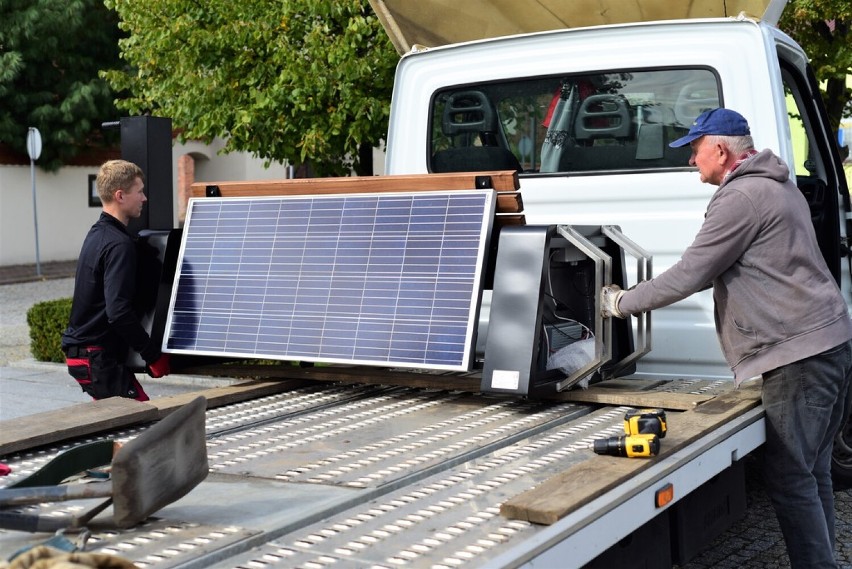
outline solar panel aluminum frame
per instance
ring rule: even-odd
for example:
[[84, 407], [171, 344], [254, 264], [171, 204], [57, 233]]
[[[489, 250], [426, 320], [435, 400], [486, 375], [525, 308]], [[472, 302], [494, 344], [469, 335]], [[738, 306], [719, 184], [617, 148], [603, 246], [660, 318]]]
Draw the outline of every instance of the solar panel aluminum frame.
[[[496, 191], [482, 190], [361, 193], [346, 194], [224, 198], [192, 198], [189, 202], [165, 329], [163, 351], [167, 353], [237, 358], [252, 358], [294, 361], [368, 365], [385, 367], [458, 371], [469, 371], [474, 360], [474, 350], [486, 260], [490, 247], [490, 239], [496, 204]], [[356, 203], [360, 200], [374, 200], [376, 204], [387, 203], [391, 200], [410, 200], [411, 204], [425, 200], [446, 199], [448, 204], [463, 199], [473, 201], [481, 210], [475, 237], [475, 258], [467, 258], [473, 269], [468, 288], [465, 288], [464, 342], [458, 341], [454, 347], [462, 353], [453, 353], [453, 358], [424, 356], [422, 360], [394, 357], [389, 353], [380, 357], [339, 357], [318, 352], [312, 353], [289, 349], [290, 341], [282, 344], [283, 350], [277, 351], [267, 349], [246, 351], [229, 347], [227, 338], [214, 348], [187, 343], [186, 338], [176, 336], [176, 330], [188, 320], [182, 316], [176, 316], [176, 310], [183, 311], [186, 307], [180, 304], [188, 299], [186, 264], [193, 258], [192, 250], [199, 238], [195, 229], [201, 211], [214, 207], [234, 208], [238, 202], [249, 208], [268, 202], [281, 209], [284, 204], [294, 206], [297, 201], [301, 204]], [[202, 332], [204, 317], [202, 306], [194, 316], [198, 333]], [[209, 245], [210, 260], [208, 268], [214, 271], [217, 263], [215, 246]], [[267, 315], [256, 315], [259, 330], [268, 319]], [[341, 228], [344, 224], [344, 217], [351, 214], [341, 205]], [[227, 308], [221, 316], [234, 317], [239, 313]], [[299, 244], [308, 248], [311, 237], [307, 234]], [[442, 275], [436, 272], [435, 295]], [[348, 237], [338, 232], [338, 243]], [[449, 233], [443, 233], [441, 239], [452, 238]], [[331, 275], [333, 269], [326, 269], [322, 274]], [[394, 325], [398, 322], [398, 314], [393, 314]], [[269, 269], [264, 277], [271, 281]], [[234, 280], [235, 296], [238, 280]], [[371, 235], [371, 250], [375, 237]], [[230, 227], [234, 228], [234, 221], [230, 220]], [[379, 227], [373, 219], [374, 227]], [[243, 278], [238, 274], [235, 279]]]

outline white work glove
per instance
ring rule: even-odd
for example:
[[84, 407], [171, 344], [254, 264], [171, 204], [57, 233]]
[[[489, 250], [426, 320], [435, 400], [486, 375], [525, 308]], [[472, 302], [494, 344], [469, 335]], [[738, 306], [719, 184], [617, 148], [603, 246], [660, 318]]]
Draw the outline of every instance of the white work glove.
[[602, 288], [600, 292], [601, 316], [605, 318], [610, 318], [614, 316], [619, 318], [623, 318], [626, 316], [619, 310], [618, 305], [620, 300], [625, 291], [621, 290], [617, 285], [607, 285]]

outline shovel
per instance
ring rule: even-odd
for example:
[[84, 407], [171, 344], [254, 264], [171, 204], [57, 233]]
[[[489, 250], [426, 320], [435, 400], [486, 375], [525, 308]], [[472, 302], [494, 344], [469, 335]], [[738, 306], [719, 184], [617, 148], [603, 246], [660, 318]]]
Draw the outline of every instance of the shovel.
[[[81, 527], [112, 503], [114, 524], [120, 528], [132, 527], [163, 507], [181, 498], [206, 478], [209, 469], [207, 456], [205, 426], [206, 398], [198, 397], [152, 426], [123, 446], [112, 456], [112, 441], [101, 441], [73, 448], [55, 458], [34, 474], [10, 487], [0, 489], [0, 528], [33, 532], [48, 531]], [[110, 498], [81, 516], [60, 518], [6, 511], [2, 509], [48, 502], [95, 498]], [[87, 484], [59, 484], [67, 477], [87, 469], [109, 464], [111, 455], [111, 479]]]

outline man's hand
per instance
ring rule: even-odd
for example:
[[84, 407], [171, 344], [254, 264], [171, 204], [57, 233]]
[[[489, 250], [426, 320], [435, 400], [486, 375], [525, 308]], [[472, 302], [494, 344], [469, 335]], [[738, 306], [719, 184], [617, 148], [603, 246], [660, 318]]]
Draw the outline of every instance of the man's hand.
[[621, 297], [625, 292], [616, 285], [607, 285], [602, 288], [600, 300], [602, 317], [607, 318], [615, 317], [623, 318], [626, 316], [619, 310], [618, 305]]
[[170, 359], [168, 354], [162, 354], [157, 360], [148, 365], [148, 375], [154, 378], [159, 378], [169, 374], [170, 372]]

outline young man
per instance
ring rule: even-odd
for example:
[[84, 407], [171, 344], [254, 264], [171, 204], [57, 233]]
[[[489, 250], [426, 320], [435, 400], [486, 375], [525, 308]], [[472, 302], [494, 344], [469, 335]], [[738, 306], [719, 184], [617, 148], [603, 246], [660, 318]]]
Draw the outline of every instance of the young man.
[[678, 263], [658, 276], [623, 292], [613, 285], [602, 289], [602, 314], [620, 317], [669, 305], [713, 284], [717, 334], [737, 385], [748, 378], [763, 376], [762, 397], [766, 413], [765, 482], [783, 532], [792, 568], [834, 568], [834, 503], [830, 470], [833, 439], [847, 418], [852, 398], [849, 381], [852, 376], [852, 326], [844, 300], [818, 249], [808, 206], [781, 159], [768, 150], [755, 151], [746, 119], [734, 111], [718, 108], [699, 115], [686, 136], [671, 143], [672, 148], [691, 144], [690, 165], [697, 167], [702, 182], [719, 186], [709, 203], [701, 229]]
[[148, 365], [148, 374], [156, 378], [169, 374], [169, 357], [161, 352], [159, 346], [152, 344], [133, 307], [136, 277], [136, 245], [127, 228], [129, 221], [140, 216], [147, 198], [144, 192], [143, 172], [137, 165], [123, 160], [111, 160], [102, 165], [97, 177], [97, 190], [104, 210], [85, 238], [77, 264], [74, 293], [69, 324], [62, 338], [62, 348], [66, 354], [69, 373], [86, 393], [96, 400], [116, 396], [146, 401], [148, 397], [131, 370], [124, 365], [130, 349], [137, 351]]

